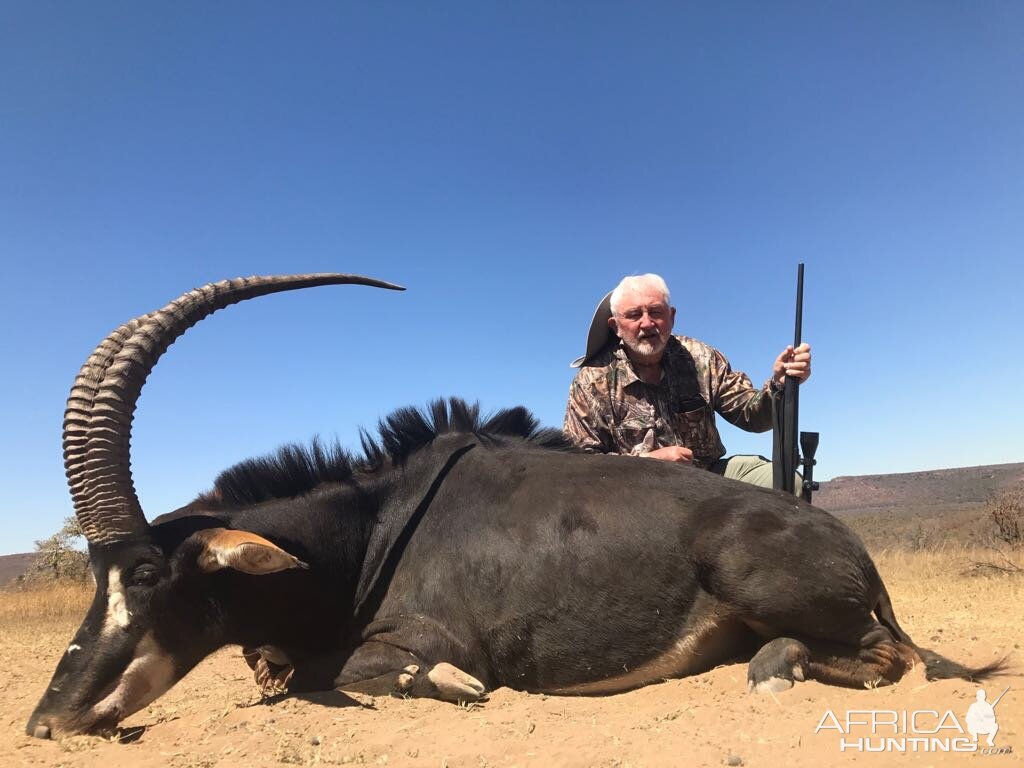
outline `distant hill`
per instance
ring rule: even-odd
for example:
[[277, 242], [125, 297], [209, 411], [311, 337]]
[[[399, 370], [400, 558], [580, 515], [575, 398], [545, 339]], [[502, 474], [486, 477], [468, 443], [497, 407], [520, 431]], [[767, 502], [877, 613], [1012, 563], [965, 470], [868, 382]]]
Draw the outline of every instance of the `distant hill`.
[[894, 509], [943, 508], [951, 505], [982, 504], [994, 495], [1013, 486], [1024, 484], [1024, 463], [1015, 463], [884, 475], [842, 476], [822, 483], [819, 491], [814, 494], [814, 505], [838, 514]]
[[35, 556], [35, 553], [24, 553], [22, 554], [0, 555], [0, 587], [15, 579], [26, 572]]
[[872, 551], [888, 548], [919, 549], [948, 544], [986, 545], [994, 529], [986, 505], [987, 500], [1012, 487], [1024, 487], [1024, 462], [895, 474], [839, 477], [821, 484], [821, 489], [814, 496], [814, 504], [844, 519], [858, 534]]

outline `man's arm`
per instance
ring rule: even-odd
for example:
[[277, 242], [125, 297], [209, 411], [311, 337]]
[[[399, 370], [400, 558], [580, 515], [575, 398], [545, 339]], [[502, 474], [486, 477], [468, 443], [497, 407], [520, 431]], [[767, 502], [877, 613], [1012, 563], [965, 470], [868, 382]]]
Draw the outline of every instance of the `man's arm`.
[[754, 387], [749, 377], [743, 372], [733, 370], [724, 356], [715, 349], [711, 363], [712, 406], [720, 415], [735, 426], [750, 432], [764, 432], [772, 429], [772, 399], [781, 391], [775, 387], [771, 378], [759, 389]]
[[780, 394], [786, 376], [792, 376], [802, 382], [811, 376], [811, 347], [804, 343], [795, 349], [790, 345], [774, 360], [772, 376], [760, 389], [755, 389], [746, 373], [733, 370], [724, 356], [715, 349], [712, 365], [712, 381], [716, 386], [714, 407], [726, 420], [738, 427], [751, 432], [763, 432], [772, 429], [772, 399]]
[[585, 385], [581, 384], [579, 375], [571, 382], [563, 427], [563, 431], [572, 443], [588, 452], [607, 453], [615, 453], [612, 447], [613, 442], [599, 415], [599, 410], [589, 394]]

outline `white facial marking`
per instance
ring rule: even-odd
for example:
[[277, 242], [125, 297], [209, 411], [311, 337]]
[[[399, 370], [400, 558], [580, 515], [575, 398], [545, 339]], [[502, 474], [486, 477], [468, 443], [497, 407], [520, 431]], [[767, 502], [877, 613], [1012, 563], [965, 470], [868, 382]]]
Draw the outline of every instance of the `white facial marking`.
[[120, 677], [114, 690], [106, 697], [94, 706], [90, 714], [97, 721], [114, 714], [119, 721], [143, 708], [169, 689], [176, 681], [172, 657], [157, 643], [152, 633], [147, 633], [136, 647], [134, 657]]
[[118, 629], [126, 629], [130, 622], [130, 615], [126, 603], [125, 590], [121, 580], [121, 571], [119, 567], [113, 566], [109, 570], [107, 591], [108, 603], [108, 609], [102, 633], [108, 634]]
[[72, 644], [67, 648], [66, 654], [69, 655], [77, 651], [81, 650], [81, 646], [76, 644]]

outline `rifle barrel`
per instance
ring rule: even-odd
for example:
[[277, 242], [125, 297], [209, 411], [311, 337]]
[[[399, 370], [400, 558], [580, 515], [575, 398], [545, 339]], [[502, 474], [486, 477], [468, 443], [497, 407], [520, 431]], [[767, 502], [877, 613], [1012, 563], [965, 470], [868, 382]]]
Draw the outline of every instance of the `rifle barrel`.
[[796, 305], [794, 348], [800, 345], [802, 333], [802, 315], [803, 293], [804, 264], [799, 262], [798, 267], [797, 298]]

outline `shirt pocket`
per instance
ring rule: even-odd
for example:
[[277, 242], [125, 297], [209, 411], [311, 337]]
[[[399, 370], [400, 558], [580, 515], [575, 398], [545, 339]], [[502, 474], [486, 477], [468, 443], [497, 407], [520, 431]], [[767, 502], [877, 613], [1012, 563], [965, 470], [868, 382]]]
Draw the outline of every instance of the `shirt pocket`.
[[691, 449], [697, 457], [707, 456], [715, 452], [718, 436], [714, 424], [714, 411], [706, 404], [702, 403], [691, 409], [676, 413], [673, 418], [673, 425], [683, 444]]
[[[656, 420], [646, 415], [636, 414], [625, 419], [613, 428], [616, 451], [623, 454], [635, 454], [643, 452], [641, 448], [645, 438], [652, 429], [656, 429]], [[656, 440], [654, 447], [660, 447]]]

